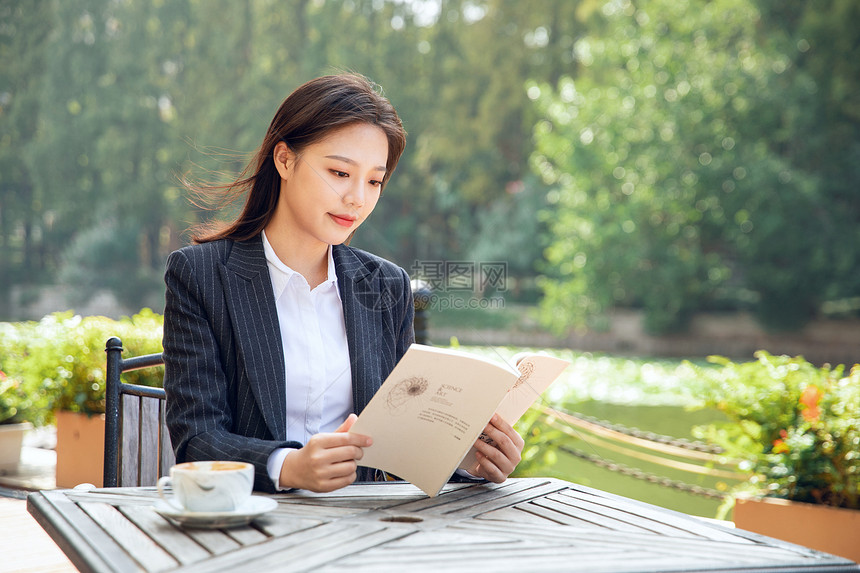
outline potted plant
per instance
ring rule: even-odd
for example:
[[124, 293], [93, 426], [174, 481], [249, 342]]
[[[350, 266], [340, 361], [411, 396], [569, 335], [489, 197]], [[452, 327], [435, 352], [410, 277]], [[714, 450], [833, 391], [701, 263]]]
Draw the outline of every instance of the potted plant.
[[860, 530], [860, 364], [848, 370], [843, 366], [815, 366], [801, 357], [775, 356], [759, 350], [754, 361], [738, 364], [722, 357], [710, 357], [719, 369], [700, 368], [702, 405], [722, 411], [730, 421], [696, 428], [697, 436], [723, 446], [729, 455], [741, 460], [741, 468], [750, 471], [750, 478], [733, 491], [724, 510], [733, 505], [733, 518], [738, 527], [860, 561], [860, 544], [856, 533]]
[[[128, 356], [161, 351], [161, 317], [145, 308], [137, 315], [117, 321], [103, 317], [80, 317], [68, 312], [49, 315], [38, 322], [21, 325], [23, 345], [22, 359], [16, 364], [23, 376], [37, 389], [37, 393], [45, 397], [45, 412], [50, 412], [57, 424], [57, 458], [56, 481], [58, 487], [73, 487], [81, 483], [102, 484], [104, 443], [105, 343], [110, 336], [120, 336], [129, 350]], [[160, 385], [162, 380], [149, 369], [128, 373], [126, 381], [148, 385]]]
[[24, 435], [32, 428], [32, 424], [26, 420], [27, 408], [30, 403], [21, 385], [20, 381], [9, 376], [0, 369], [0, 475], [17, 472], [20, 459]]

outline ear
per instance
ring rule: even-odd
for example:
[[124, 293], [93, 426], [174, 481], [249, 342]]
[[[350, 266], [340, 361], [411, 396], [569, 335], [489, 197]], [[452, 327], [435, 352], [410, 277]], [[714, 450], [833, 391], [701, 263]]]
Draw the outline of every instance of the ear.
[[295, 159], [295, 155], [286, 144], [286, 143], [282, 141], [277, 143], [273, 151], [273, 160], [276, 168], [279, 174], [282, 179], [287, 179]]

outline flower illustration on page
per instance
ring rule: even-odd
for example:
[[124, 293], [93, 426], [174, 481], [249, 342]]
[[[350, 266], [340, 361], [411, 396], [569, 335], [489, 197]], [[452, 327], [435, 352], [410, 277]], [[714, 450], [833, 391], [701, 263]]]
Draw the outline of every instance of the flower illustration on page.
[[515, 389], [527, 382], [535, 370], [535, 366], [533, 362], [529, 361], [524, 361], [519, 364], [518, 368], [521, 374], [511, 389]]
[[386, 402], [390, 410], [395, 413], [401, 410], [409, 405], [409, 403], [422, 396], [426, 391], [429, 385], [428, 380], [422, 377], [414, 376], [398, 382], [388, 394], [386, 398]]

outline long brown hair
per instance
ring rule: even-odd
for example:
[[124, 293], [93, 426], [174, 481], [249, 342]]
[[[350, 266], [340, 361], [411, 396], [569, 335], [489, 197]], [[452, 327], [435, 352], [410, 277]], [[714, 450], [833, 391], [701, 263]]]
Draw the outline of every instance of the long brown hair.
[[229, 204], [247, 194], [244, 206], [238, 218], [231, 223], [206, 223], [192, 227], [191, 234], [193, 242], [201, 243], [227, 238], [240, 241], [249, 239], [259, 234], [271, 220], [279, 198], [281, 180], [272, 160], [274, 148], [282, 140], [298, 155], [308, 146], [323, 139], [333, 131], [350, 124], [365, 123], [377, 126], [383, 130], [388, 140], [388, 154], [383, 186], [388, 182], [405, 147], [406, 133], [392, 104], [383, 96], [379, 87], [363, 76], [351, 73], [325, 76], [307, 82], [291, 93], [282, 103], [272, 121], [261, 145], [237, 180], [225, 185], [196, 185], [185, 182], [186, 187], [197, 197], [211, 204]]

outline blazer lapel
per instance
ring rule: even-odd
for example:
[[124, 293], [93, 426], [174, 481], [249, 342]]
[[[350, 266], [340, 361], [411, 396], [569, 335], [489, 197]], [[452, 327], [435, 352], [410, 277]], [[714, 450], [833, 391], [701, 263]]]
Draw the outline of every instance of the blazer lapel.
[[240, 365], [244, 364], [249, 381], [265, 421], [275, 440], [286, 440], [286, 409], [284, 356], [273, 291], [260, 235], [259, 236], [246, 242], [235, 242], [225, 264], [221, 269], [221, 277], [235, 335]]
[[374, 351], [374, 347], [382, 337], [382, 315], [379, 310], [381, 288], [379, 270], [366, 267], [350, 249], [341, 245], [337, 245], [332, 248], [338, 282], [338, 286], [343, 305], [345, 323], [351, 366], [354, 411], [359, 414], [371, 399], [381, 381], [382, 369], [380, 354]]

